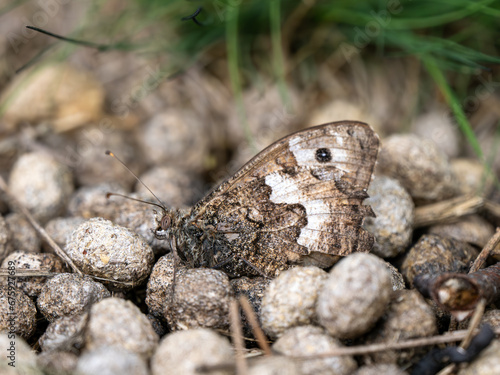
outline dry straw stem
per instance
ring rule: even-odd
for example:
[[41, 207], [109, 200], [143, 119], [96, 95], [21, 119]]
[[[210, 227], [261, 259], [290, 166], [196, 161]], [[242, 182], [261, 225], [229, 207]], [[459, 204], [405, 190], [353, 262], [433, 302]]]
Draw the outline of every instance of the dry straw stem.
[[236, 375], [248, 375], [248, 365], [244, 356], [245, 349], [242, 331], [242, 328], [240, 315], [238, 302], [236, 300], [232, 300], [230, 304], [230, 319], [232, 339], [235, 347], [236, 359]]
[[414, 226], [419, 227], [427, 226], [439, 223], [444, 223], [452, 221], [466, 215], [472, 214], [478, 212], [479, 209], [483, 207], [485, 203], [485, 199], [481, 197], [468, 195], [464, 195], [440, 202], [419, 207], [416, 208]]
[[252, 329], [252, 331], [256, 339], [259, 346], [264, 353], [264, 355], [271, 355], [272, 352], [265, 334], [261, 328], [255, 313], [248, 300], [245, 296], [240, 296], [239, 301], [242, 308]]
[[469, 272], [469, 273], [473, 273], [479, 270], [485, 262], [488, 257], [493, 250], [497, 247], [500, 242], [500, 228], [497, 228], [495, 233], [492, 237], [488, 242], [474, 262]]
[[25, 216], [30, 223], [39, 234], [49, 245], [60, 258], [70, 266], [72, 270], [82, 276], [82, 273], [67, 255], [38, 223], [34, 218], [26, 207], [18, 201], [16, 197], [10, 192], [6, 183], [4, 179], [0, 175], [0, 189], [4, 192], [8, 199], [11, 204]]

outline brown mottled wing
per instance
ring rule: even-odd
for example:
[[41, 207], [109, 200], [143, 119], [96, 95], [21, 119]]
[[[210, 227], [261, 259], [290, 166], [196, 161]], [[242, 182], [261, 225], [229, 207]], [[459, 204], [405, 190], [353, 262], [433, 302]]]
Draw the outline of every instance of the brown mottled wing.
[[276, 142], [255, 156], [232, 177], [215, 189], [193, 208], [191, 220], [211, 223], [219, 231], [225, 233], [229, 242], [235, 246], [248, 246], [248, 253], [260, 252], [285, 246], [285, 250], [306, 255], [312, 251], [344, 256], [354, 251], [370, 251], [373, 241], [373, 237], [360, 227], [364, 216], [373, 215], [370, 207], [362, 205], [375, 163], [379, 144], [378, 137], [368, 125], [358, 122], [343, 121], [309, 128], [292, 134]]

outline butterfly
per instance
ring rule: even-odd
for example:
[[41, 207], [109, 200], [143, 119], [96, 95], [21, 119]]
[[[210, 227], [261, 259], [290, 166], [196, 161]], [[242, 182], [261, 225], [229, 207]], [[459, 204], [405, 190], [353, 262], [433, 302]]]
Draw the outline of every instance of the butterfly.
[[207, 267], [218, 268], [235, 277], [246, 275], [265, 275], [271, 277], [292, 265], [315, 253], [342, 256], [358, 251], [367, 252], [371, 250], [374, 240], [373, 236], [362, 228], [363, 217], [375, 216], [371, 208], [362, 204], [363, 200], [368, 197], [367, 191], [376, 160], [379, 147], [378, 135], [366, 124], [353, 121], [343, 121], [324, 124], [298, 131], [275, 142], [255, 156], [230, 178], [223, 182], [190, 209], [165, 209], [157, 219], [156, 237], [170, 241], [170, 246], [186, 264], [192, 267]]

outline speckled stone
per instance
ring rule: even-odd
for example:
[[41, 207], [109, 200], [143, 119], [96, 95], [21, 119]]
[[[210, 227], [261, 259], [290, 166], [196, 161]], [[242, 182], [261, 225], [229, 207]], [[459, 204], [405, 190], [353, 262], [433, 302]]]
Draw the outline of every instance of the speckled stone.
[[6, 221], [2, 215], [0, 215], [0, 262], [12, 251], [11, 234], [11, 233], [7, 225]]
[[464, 369], [459, 371], [458, 375], [496, 375], [500, 373], [500, 339], [494, 339], [486, 349], [482, 351], [476, 359]]
[[[61, 248], [64, 248], [66, 244], [68, 239], [74, 230], [81, 224], [86, 220], [82, 217], [59, 217], [51, 220], [46, 224], [45, 229], [48, 234]], [[53, 252], [53, 250], [47, 243], [43, 243], [43, 247], [45, 251], [49, 252]]]
[[367, 365], [359, 368], [353, 375], [408, 375], [408, 373], [400, 368], [394, 364], [375, 364], [371, 365]]
[[[31, 299], [20, 289], [16, 288], [13, 284], [9, 282], [9, 286], [0, 286], [0, 331], [6, 330], [8, 333], [12, 332], [24, 338], [29, 338], [35, 332], [36, 326], [36, 310], [35, 305]], [[14, 327], [10, 324], [15, 323]]]
[[[364, 344], [381, 343], [388, 343], [416, 338], [433, 336], [437, 333], [436, 319], [431, 307], [426, 303], [424, 299], [415, 289], [396, 291], [386, 312], [380, 324], [368, 334], [365, 340]], [[403, 365], [407, 364], [411, 361], [415, 360], [414, 356], [424, 354], [429, 350], [426, 348], [417, 348], [419, 349], [397, 350], [387, 350], [370, 354], [365, 359], [369, 357], [368, 363], [393, 363], [399, 365]]]
[[485, 312], [482, 318], [481, 322], [489, 324], [493, 329], [499, 329], [500, 327], [500, 310], [498, 309], [493, 309]]
[[299, 365], [292, 361], [286, 356], [273, 355], [271, 356], [262, 356], [252, 359], [248, 359], [248, 375], [302, 375], [299, 368]]
[[99, 301], [104, 298], [110, 297], [110, 292], [100, 283], [95, 281], [87, 275], [80, 276], [73, 273], [64, 273], [55, 276], [48, 280], [43, 287], [37, 300], [37, 305], [40, 311], [48, 321], [52, 322], [59, 318], [64, 316], [81, 314], [89, 309], [91, 305]]
[[175, 293], [174, 296], [175, 302], [172, 304], [167, 303], [164, 310], [164, 316], [172, 330], [187, 329], [199, 327], [219, 329], [227, 329], [229, 326], [229, 308], [231, 300], [235, 297], [229, 282], [228, 276], [221, 271], [210, 269], [198, 268], [200, 269], [186, 269], [176, 275]]
[[22, 155], [15, 163], [12, 168], [9, 178], [9, 190], [14, 193], [19, 201], [28, 208], [35, 218], [44, 223], [50, 219], [59, 215], [65, 210], [67, 203], [74, 189], [71, 172], [66, 166], [56, 161], [51, 155], [41, 152], [35, 152]]
[[97, 374], [106, 375], [148, 375], [149, 373], [146, 361], [137, 354], [122, 347], [110, 346], [99, 347], [84, 353], [80, 356], [77, 364], [75, 373], [79, 375], [93, 375]]
[[[37, 359], [36, 355], [30, 346], [20, 337], [16, 335], [14, 341], [7, 332], [0, 332], [0, 346], [4, 351], [0, 357], [0, 373], [3, 375], [45, 375], [37, 365]], [[13, 360], [15, 367], [9, 365]], [[11, 345], [13, 341], [15, 345]]]
[[442, 237], [450, 237], [460, 241], [466, 242], [481, 248], [483, 248], [489, 240], [494, 234], [494, 227], [488, 221], [477, 215], [470, 215], [461, 218], [456, 222], [448, 224], [439, 224], [431, 226], [428, 231], [429, 233], [438, 235]]
[[[234, 363], [234, 356], [232, 347], [227, 339], [208, 329], [199, 328], [185, 331], [180, 331], [172, 333], [164, 337], [160, 343], [151, 361], [151, 371], [152, 375], [198, 375], [196, 370], [199, 366], [206, 365], [215, 365], [225, 363]], [[233, 372], [220, 370], [211, 372], [212, 375], [228, 375]]]
[[45, 331], [39, 339], [38, 342], [42, 351], [75, 351], [81, 349], [84, 344], [84, 336], [83, 336], [88, 320], [88, 313], [84, 313], [80, 315], [76, 315], [64, 316], [50, 323], [47, 327]]
[[346, 257], [332, 269], [318, 296], [316, 310], [319, 322], [333, 337], [342, 338], [355, 338], [371, 329], [384, 312], [389, 304], [393, 291], [389, 270], [384, 261], [372, 254], [360, 253], [355, 253]]
[[104, 285], [114, 290], [129, 290], [143, 283], [150, 273], [154, 262], [154, 255], [152, 249], [141, 236], [126, 228], [117, 225], [108, 220], [100, 218], [92, 218], [79, 226], [72, 234], [65, 249], [67, 254], [83, 273], [102, 278], [117, 281], [102, 281]]
[[153, 354], [157, 346], [159, 339], [146, 316], [132, 302], [118, 298], [112, 297], [101, 300], [92, 306], [86, 332], [86, 350], [93, 350], [99, 347], [106, 346], [119, 346], [147, 359]]
[[449, 238], [442, 237], [434, 234], [430, 234], [422, 236], [412, 248], [408, 252], [401, 266], [401, 272], [410, 285], [413, 285], [413, 280], [415, 276], [421, 273], [437, 274], [443, 272], [461, 272], [466, 270], [478, 254], [477, 250], [467, 243]]
[[127, 194], [128, 192], [120, 185], [116, 183], [104, 183], [96, 185], [81, 187], [73, 194], [68, 204], [68, 212], [71, 216], [89, 219], [93, 217], [101, 217], [107, 219], [113, 219], [123, 202], [123, 198], [113, 197], [108, 199], [106, 196], [107, 193]]
[[73, 353], [65, 351], [52, 351], [48, 352], [42, 352], [36, 357], [38, 366], [44, 370], [46, 374], [55, 375], [68, 375], [73, 374], [77, 364], [78, 360], [78, 356]]
[[315, 308], [318, 295], [327, 277], [327, 273], [321, 269], [316, 267], [295, 267], [281, 273], [278, 277], [274, 279], [266, 289], [262, 302], [261, 313], [261, 321], [263, 330], [272, 338], [278, 337], [291, 327], [310, 324], [315, 320]]
[[393, 257], [405, 251], [412, 238], [414, 215], [414, 204], [412, 198], [397, 180], [384, 176], [376, 176], [372, 181], [368, 190], [369, 198], [364, 201], [364, 205], [370, 205], [375, 213], [376, 217], [366, 217], [363, 226], [366, 230], [374, 235], [376, 240], [373, 248], [371, 252], [376, 255], [383, 258]]
[[456, 193], [456, 180], [447, 157], [433, 141], [409, 134], [387, 136], [382, 142], [382, 146], [378, 156], [378, 162], [376, 170], [377, 175], [386, 175], [397, 179], [417, 203], [425, 203], [438, 201], [453, 197]]
[[464, 158], [451, 159], [451, 166], [457, 180], [457, 188], [460, 195], [471, 194], [482, 194], [486, 195], [490, 191], [492, 186], [491, 179], [485, 182], [485, 174], [486, 172], [483, 164], [476, 159]]
[[10, 213], [5, 218], [8, 229], [11, 233], [10, 235], [12, 250], [17, 250], [35, 253], [39, 252], [41, 247], [41, 242], [36, 231], [23, 215], [18, 213]]
[[[314, 355], [330, 352], [342, 346], [340, 342], [326, 334], [321, 328], [309, 325], [304, 326], [289, 328], [274, 344], [272, 348], [279, 353], [290, 357]], [[325, 375], [350, 375], [357, 367], [356, 361], [350, 356], [339, 356], [334, 357], [303, 361], [297, 361], [298, 366], [301, 374], [306, 375], [324, 374]]]
[[[2, 263], [1, 268], [8, 268], [9, 265], [17, 270], [35, 270], [59, 273], [68, 271], [66, 267], [59, 257], [53, 254], [43, 253], [29, 253], [20, 251], [16, 251], [8, 255]], [[17, 277], [17, 286], [23, 290], [27, 295], [33, 298], [38, 296], [48, 277], [31, 277]]]
[[405, 289], [406, 288], [404, 278], [402, 274], [400, 273], [398, 269], [391, 264], [387, 262], [386, 261], [386, 266], [389, 270], [391, 274], [391, 282], [393, 289], [393, 291]]

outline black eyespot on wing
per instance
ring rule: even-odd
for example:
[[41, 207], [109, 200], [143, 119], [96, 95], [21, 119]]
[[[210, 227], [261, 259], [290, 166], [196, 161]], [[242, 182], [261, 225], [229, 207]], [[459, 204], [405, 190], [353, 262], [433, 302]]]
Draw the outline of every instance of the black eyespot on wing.
[[328, 162], [332, 160], [332, 157], [331, 152], [329, 149], [325, 148], [320, 148], [316, 150], [316, 152], [315, 157], [318, 162]]

